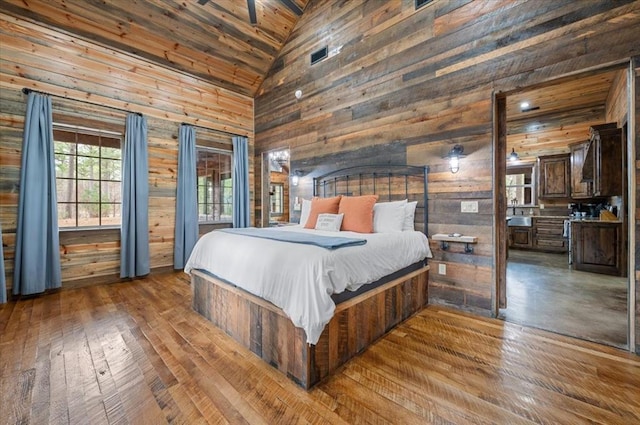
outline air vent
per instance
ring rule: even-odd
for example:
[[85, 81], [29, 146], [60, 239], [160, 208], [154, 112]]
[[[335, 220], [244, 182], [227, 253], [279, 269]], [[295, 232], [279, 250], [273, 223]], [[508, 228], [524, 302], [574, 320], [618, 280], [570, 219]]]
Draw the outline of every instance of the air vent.
[[521, 109], [521, 112], [528, 112], [538, 110], [541, 108], [537, 106], [536, 107], [532, 107], [523, 109]]
[[311, 65], [312, 65], [328, 57], [328, 47], [326, 46], [311, 54]]
[[415, 8], [416, 10], [432, 2], [434, 0], [415, 0]]

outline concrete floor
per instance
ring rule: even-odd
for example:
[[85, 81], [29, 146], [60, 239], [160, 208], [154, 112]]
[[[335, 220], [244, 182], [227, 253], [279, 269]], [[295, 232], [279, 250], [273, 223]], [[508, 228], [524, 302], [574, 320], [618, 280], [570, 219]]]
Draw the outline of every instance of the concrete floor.
[[501, 317], [508, 321], [621, 348], [627, 348], [627, 278], [623, 278], [572, 270], [567, 263], [567, 254], [554, 254], [510, 249], [507, 270], [507, 308], [501, 311]]

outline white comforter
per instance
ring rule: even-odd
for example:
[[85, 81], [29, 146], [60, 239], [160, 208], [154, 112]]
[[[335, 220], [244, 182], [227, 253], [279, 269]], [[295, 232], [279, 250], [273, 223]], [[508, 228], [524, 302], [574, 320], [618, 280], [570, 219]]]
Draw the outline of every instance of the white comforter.
[[391, 273], [432, 255], [425, 235], [417, 231], [363, 234], [352, 232], [329, 232], [305, 229], [301, 226], [278, 227], [279, 231], [312, 232], [322, 235], [361, 238], [367, 239], [366, 245], [347, 247], [331, 250], [311, 245], [297, 244], [214, 231], [202, 236], [195, 246], [184, 270], [187, 274], [193, 269], [202, 269], [247, 291], [271, 302], [282, 309], [296, 326], [305, 329], [308, 344], [316, 344], [324, 327], [334, 315], [335, 306], [330, 294], [357, 289], [364, 284], [373, 282]]

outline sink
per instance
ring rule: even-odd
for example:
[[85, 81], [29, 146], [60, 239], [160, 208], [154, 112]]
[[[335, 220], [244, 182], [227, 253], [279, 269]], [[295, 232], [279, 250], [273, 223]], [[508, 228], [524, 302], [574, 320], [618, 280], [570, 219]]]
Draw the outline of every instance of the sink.
[[508, 226], [518, 226], [531, 227], [532, 225], [532, 217], [530, 216], [507, 216]]

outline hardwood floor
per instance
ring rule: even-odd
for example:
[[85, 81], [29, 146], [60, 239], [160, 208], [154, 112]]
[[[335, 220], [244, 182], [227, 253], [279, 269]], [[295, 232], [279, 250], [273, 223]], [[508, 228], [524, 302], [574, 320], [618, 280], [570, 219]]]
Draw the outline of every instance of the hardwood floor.
[[67, 290], [0, 306], [0, 423], [5, 424], [129, 424], [185, 423], [318, 424], [488, 424], [575, 424], [584, 423], [623, 424], [640, 423], [640, 357], [615, 349], [493, 319], [478, 317], [432, 305], [396, 328], [334, 374], [308, 392], [299, 388], [190, 309], [191, 292], [185, 274], [166, 273], [133, 282]]
[[513, 249], [509, 251], [509, 257], [507, 269], [507, 309], [500, 311], [505, 320], [562, 334], [622, 348], [627, 347], [627, 323], [628, 319], [627, 294], [627, 278], [606, 275], [573, 270], [567, 262], [567, 254], [546, 253]]

